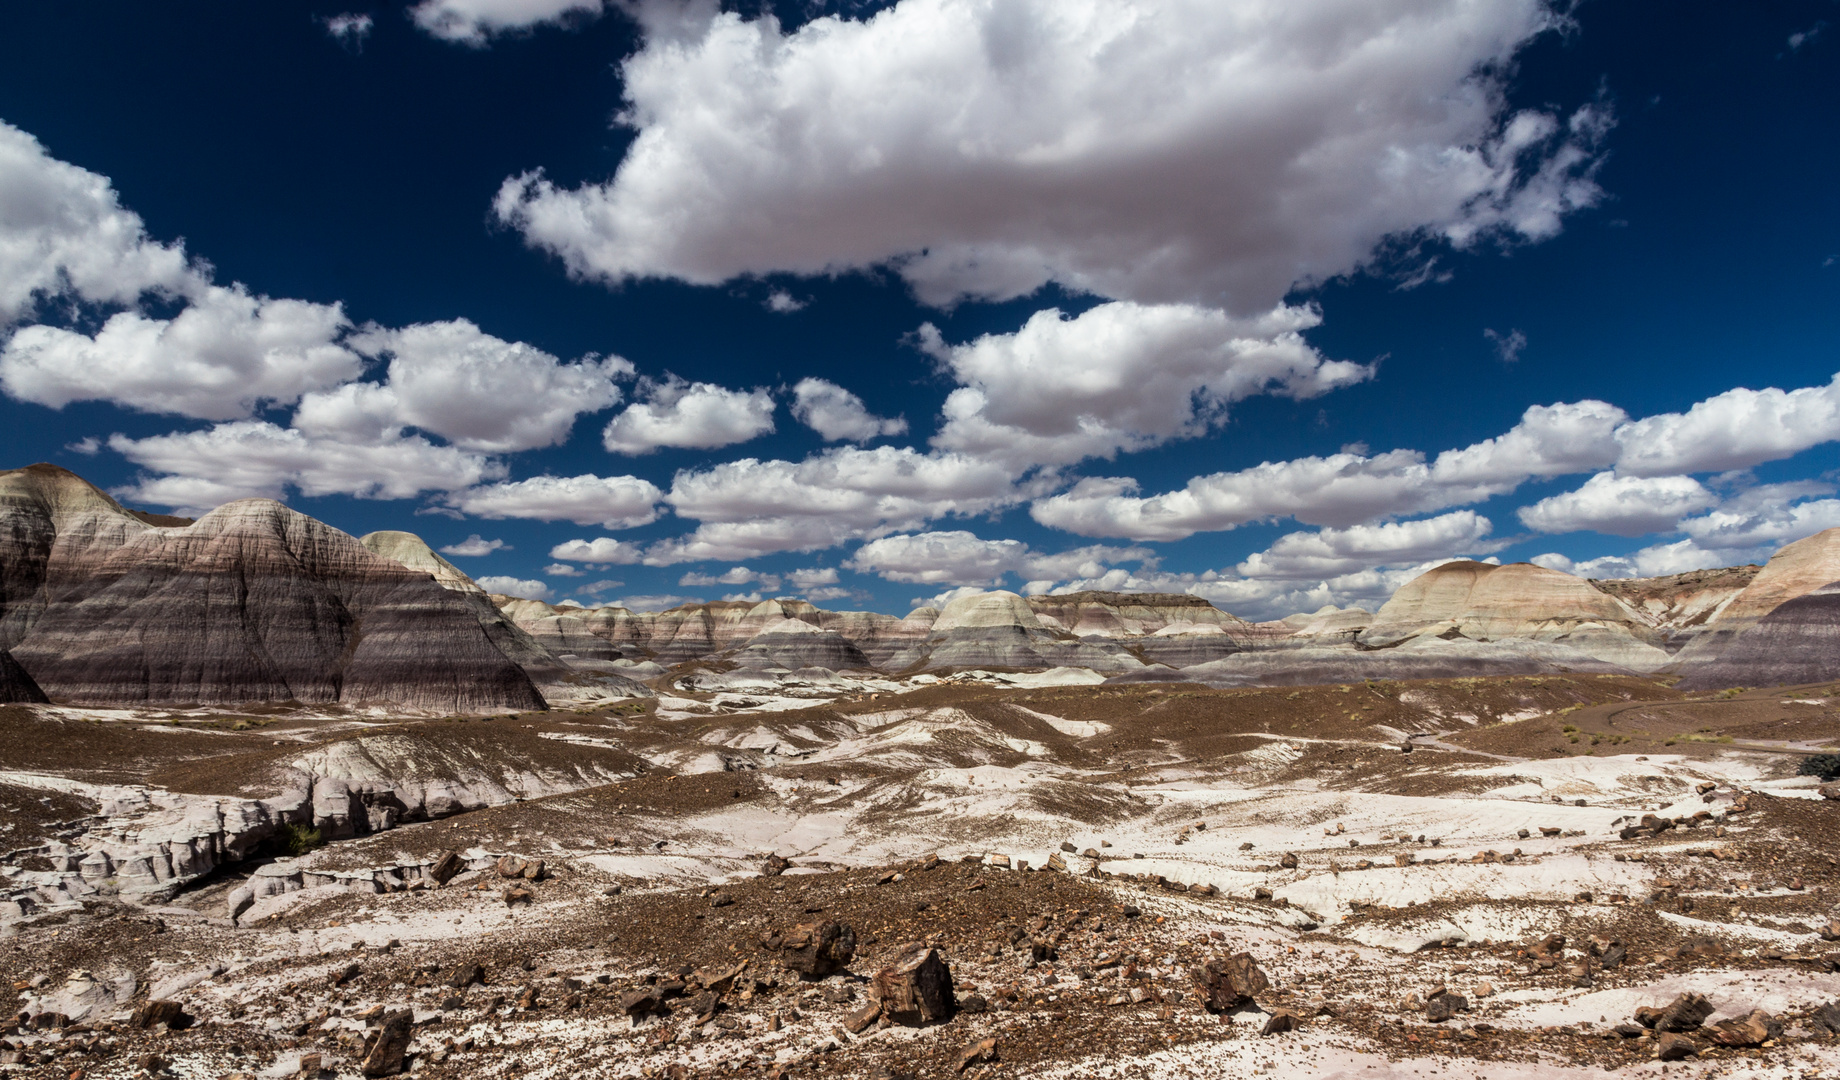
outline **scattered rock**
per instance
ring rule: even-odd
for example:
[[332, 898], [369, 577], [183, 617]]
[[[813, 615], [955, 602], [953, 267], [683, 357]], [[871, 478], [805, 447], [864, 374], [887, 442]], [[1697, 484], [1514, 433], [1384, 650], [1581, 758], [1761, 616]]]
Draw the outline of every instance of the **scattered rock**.
[[996, 1041], [994, 1037], [987, 1037], [968, 1046], [960, 1054], [955, 1071], [962, 1073], [973, 1064], [997, 1061]]
[[384, 1018], [360, 1064], [360, 1070], [365, 1077], [381, 1077], [395, 1075], [404, 1070], [406, 1052], [412, 1037], [412, 1013], [406, 1009], [390, 1013]]
[[447, 851], [426, 872], [426, 877], [443, 886], [465, 869], [465, 863], [455, 851]]
[[1642, 1007], [1636, 1011], [1634, 1019], [1645, 1027], [1661, 1032], [1681, 1032], [1695, 1030], [1716, 1010], [1704, 995], [1693, 993], [1683, 993], [1665, 1007]]
[[1428, 1023], [1441, 1023], [1450, 1019], [1460, 1013], [1468, 1010], [1469, 1004], [1465, 997], [1448, 991], [1443, 991], [1428, 998], [1425, 1004], [1425, 1016]]
[[1655, 1057], [1662, 1061], [1679, 1061], [1691, 1056], [1697, 1056], [1698, 1050], [1694, 1043], [1683, 1035], [1670, 1033], [1662, 1035], [1656, 1040]]
[[185, 1015], [179, 1002], [168, 1000], [148, 1000], [135, 1011], [132, 1020], [133, 1026], [141, 1029], [152, 1028], [162, 1024], [170, 1028], [179, 1028]]
[[782, 937], [779, 952], [780, 960], [783, 965], [807, 977], [824, 978], [842, 969], [850, 963], [855, 954], [856, 938], [854, 931], [847, 925], [829, 920], [798, 925]]
[[1293, 852], [1286, 852], [1280, 857], [1279, 866], [1284, 869], [1296, 869], [1299, 865], [1299, 858], [1297, 854]]
[[957, 1008], [952, 975], [948, 966], [934, 949], [928, 948], [876, 973], [873, 984], [873, 993], [880, 1001], [880, 1010], [894, 1023], [915, 1027], [950, 1020]]
[[1711, 1026], [1709, 1038], [1720, 1046], [1738, 1048], [1757, 1047], [1770, 1040], [1780, 1037], [1782, 1033], [1782, 1024], [1764, 1010], [1755, 1010], [1742, 1019], [1728, 1019]]
[[1260, 1032], [1261, 1036], [1268, 1036], [1295, 1030], [1303, 1022], [1296, 1014], [1288, 1010], [1280, 1009], [1273, 1012], [1266, 1021]]
[[1818, 1030], [1824, 1030], [1831, 1035], [1840, 1035], [1840, 1002], [1831, 1002], [1816, 1010], [1811, 1021], [1812, 1025]]
[[1241, 1007], [1269, 987], [1269, 981], [1249, 953], [1241, 952], [1222, 959], [1215, 959], [1191, 970], [1191, 977], [1205, 1007], [1213, 1012], [1225, 1012]]
[[861, 1008], [847, 1015], [843, 1022], [844, 1028], [851, 1034], [860, 1034], [878, 1021], [882, 1014], [882, 1005], [878, 1002], [871, 1002]]

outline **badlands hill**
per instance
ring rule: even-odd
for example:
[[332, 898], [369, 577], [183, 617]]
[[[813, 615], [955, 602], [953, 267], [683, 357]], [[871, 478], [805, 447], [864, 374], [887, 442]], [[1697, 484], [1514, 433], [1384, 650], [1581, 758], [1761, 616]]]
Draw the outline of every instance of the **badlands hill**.
[[1331, 609], [1253, 624], [1188, 595], [1093, 592], [1027, 597], [996, 590], [897, 615], [821, 609], [799, 598], [690, 604], [662, 612], [558, 606], [488, 593], [413, 534], [386, 530], [357, 539], [268, 499], [236, 500], [195, 521], [133, 512], [65, 469], [40, 464], [0, 475], [0, 701], [217, 705], [258, 701], [382, 705], [444, 713], [519, 710], [651, 696], [667, 676], [710, 687], [823, 687], [833, 694], [866, 690], [879, 680], [974, 673], [1015, 683], [1182, 682], [1229, 686], [1551, 673], [1680, 674], [1692, 687], [1802, 682], [1840, 675], [1828, 625], [1840, 600], [1822, 588], [1840, 579], [1840, 529], [1789, 544], [1768, 564], [1642, 580], [1590, 581], [1529, 564], [1446, 563], [1409, 582], [1376, 612]]
[[[46, 697], [71, 702], [162, 702], [203, 705], [261, 701], [386, 702], [440, 711], [543, 707], [529, 676], [489, 640], [471, 606], [427, 576], [375, 554], [348, 535], [267, 499], [233, 501], [187, 526], [151, 525], [73, 473], [40, 464], [0, 475], [0, 645]], [[8, 678], [9, 694], [20, 695], [19, 678]]]

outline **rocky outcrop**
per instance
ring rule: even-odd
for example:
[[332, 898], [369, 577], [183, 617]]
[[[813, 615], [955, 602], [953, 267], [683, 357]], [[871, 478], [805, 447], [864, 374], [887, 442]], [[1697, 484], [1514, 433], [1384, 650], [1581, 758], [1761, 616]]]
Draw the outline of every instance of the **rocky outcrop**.
[[1339, 639], [1350, 640], [1375, 623], [1375, 614], [1358, 607], [1342, 609], [1329, 604], [1313, 613], [1292, 615], [1278, 621], [1298, 637], [1316, 638], [1320, 640]]
[[1653, 578], [1590, 580], [1594, 587], [1618, 599], [1652, 626], [1676, 634], [1689, 636], [1718, 618], [1726, 608], [1757, 576], [1762, 567], [1748, 565], [1690, 572]]
[[1716, 660], [1737, 638], [1784, 603], [1840, 580], [1840, 528], [1830, 529], [1782, 547], [1739, 594], [1728, 603], [1678, 654], [1681, 672], [1690, 672], [1695, 666]]
[[54, 700], [212, 705], [255, 701], [386, 702], [448, 712], [543, 708], [543, 701], [524, 672], [490, 642], [469, 604], [428, 576], [373, 553], [353, 537], [268, 499], [249, 499], [224, 505], [188, 527], [150, 526], [74, 475], [47, 465], [0, 474], [0, 547], [5, 607], [0, 623], [14, 659]]
[[1790, 685], [1840, 679], [1840, 580], [1785, 602], [1736, 635], [1717, 656], [1683, 666], [1679, 689], [1709, 689], [1742, 686]]
[[[377, 833], [403, 825], [629, 779], [646, 769], [641, 759], [617, 750], [540, 740], [533, 751], [500, 751], [486, 759], [450, 739], [399, 727], [390, 733], [337, 740], [277, 762], [273, 769], [250, 778], [258, 789], [277, 792], [260, 798], [176, 793], [156, 788], [70, 786], [98, 802], [98, 816], [74, 836], [9, 855], [31, 855], [43, 868], [14, 875], [15, 884], [0, 895], [25, 909], [53, 909], [99, 894], [155, 899], [169, 896], [220, 866], [256, 856], [287, 827], [313, 831], [317, 840], [335, 840]], [[252, 898], [336, 881], [330, 872], [303, 878], [292, 863], [258, 869]], [[372, 872], [345, 874], [352, 884], [374, 892]]]

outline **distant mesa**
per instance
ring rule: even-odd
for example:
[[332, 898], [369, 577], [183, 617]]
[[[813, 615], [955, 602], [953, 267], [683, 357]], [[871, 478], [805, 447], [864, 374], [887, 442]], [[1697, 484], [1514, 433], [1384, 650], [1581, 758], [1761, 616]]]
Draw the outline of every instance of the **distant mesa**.
[[41, 464], [0, 474], [0, 701], [222, 705], [261, 702], [380, 704], [437, 713], [507, 711], [640, 698], [695, 669], [750, 684], [973, 671], [1034, 672], [1036, 681], [1193, 682], [1219, 686], [1558, 672], [1679, 673], [1683, 686], [1756, 685], [1840, 678], [1840, 529], [1787, 545], [1765, 568], [1737, 567], [1650, 579], [1590, 581], [1527, 563], [1446, 562], [1405, 584], [1376, 612], [1331, 607], [1253, 624], [1186, 594], [1087, 592], [1028, 597], [995, 589], [905, 615], [829, 611], [795, 598], [688, 604], [661, 612], [556, 605], [487, 593], [413, 533], [383, 530], [358, 539], [269, 499], [239, 499], [194, 520], [131, 511], [66, 469]]

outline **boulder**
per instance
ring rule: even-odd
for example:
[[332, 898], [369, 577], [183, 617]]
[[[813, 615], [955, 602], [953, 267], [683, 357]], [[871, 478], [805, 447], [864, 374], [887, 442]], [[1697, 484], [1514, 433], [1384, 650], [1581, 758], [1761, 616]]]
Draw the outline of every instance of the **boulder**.
[[957, 1005], [951, 972], [936, 950], [929, 948], [909, 956], [875, 974], [872, 993], [881, 1001], [881, 1013], [895, 1023], [913, 1027], [945, 1022], [954, 1015]]
[[1711, 1026], [1709, 1036], [1712, 1041], [1721, 1046], [1736, 1048], [1747, 1048], [1760, 1046], [1766, 1042], [1780, 1037], [1783, 1030], [1782, 1024], [1764, 1010], [1754, 1010], [1744, 1018], [1727, 1019]]
[[1715, 1012], [1714, 1007], [1704, 995], [1684, 992], [1666, 1006], [1638, 1008], [1633, 1019], [1645, 1027], [1661, 1032], [1682, 1032], [1696, 1030]]
[[1433, 995], [1426, 1000], [1425, 1007], [1425, 1016], [1428, 1023], [1442, 1023], [1469, 1009], [1469, 1002], [1464, 996], [1445, 991]]
[[1655, 1057], [1662, 1061], [1679, 1061], [1698, 1054], [1698, 1048], [1692, 1041], [1683, 1035], [1672, 1033], [1664, 1033], [1655, 1042]]
[[1249, 953], [1241, 952], [1222, 959], [1213, 959], [1191, 970], [1191, 978], [1204, 1006], [1212, 1012], [1225, 1012], [1240, 1008], [1252, 1002], [1254, 997], [1268, 988], [1270, 982]]
[[388, 1014], [382, 1021], [360, 1063], [360, 1070], [363, 1076], [370, 1078], [396, 1075], [404, 1071], [406, 1053], [412, 1037], [412, 1013], [407, 1009]]
[[798, 925], [782, 936], [779, 951], [780, 962], [788, 968], [810, 978], [825, 978], [845, 968], [855, 956], [856, 937], [852, 927], [835, 921], [826, 920]]

